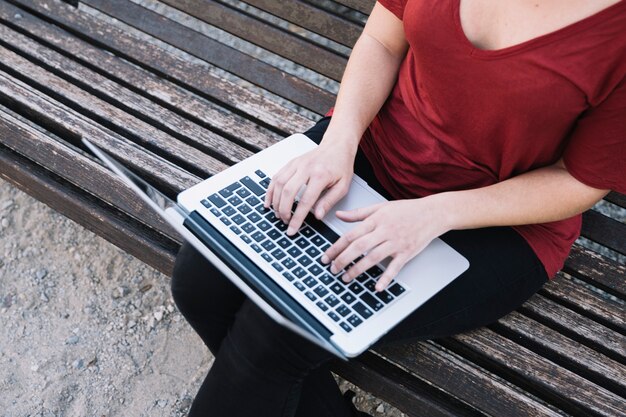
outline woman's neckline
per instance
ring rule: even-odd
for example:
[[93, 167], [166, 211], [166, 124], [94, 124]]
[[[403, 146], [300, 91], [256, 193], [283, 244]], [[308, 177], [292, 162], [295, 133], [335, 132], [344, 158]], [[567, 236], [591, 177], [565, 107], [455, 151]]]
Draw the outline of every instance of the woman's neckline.
[[507, 47], [496, 49], [482, 49], [474, 45], [467, 36], [463, 28], [460, 15], [461, 0], [452, 0], [453, 15], [456, 28], [463, 42], [470, 48], [472, 56], [491, 57], [498, 57], [513, 54], [569, 35], [585, 29], [602, 21], [605, 16], [612, 13], [616, 9], [626, 5], [626, 0], [622, 0], [599, 11], [587, 17], [550, 32]]

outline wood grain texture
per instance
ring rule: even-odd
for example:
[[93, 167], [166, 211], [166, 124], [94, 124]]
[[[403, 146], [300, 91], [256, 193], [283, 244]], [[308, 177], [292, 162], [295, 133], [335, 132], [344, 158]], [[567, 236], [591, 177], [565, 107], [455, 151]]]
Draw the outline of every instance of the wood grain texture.
[[343, 5], [366, 14], [369, 14], [374, 7], [375, 1], [371, 0], [334, 0], [335, 2]]
[[[56, 24], [88, 40], [99, 47], [103, 47], [140, 67], [148, 69], [157, 75], [179, 83], [190, 90], [208, 98], [219, 101], [229, 108], [247, 115], [266, 127], [288, 133], [298, 132], [311, 126], [312, 121], [279, 105], [271, 100], [222, 78], [208, 70], [206, 66], [191, 62], [182, 58], [113, 26], [64, 4], [51, 0], [43, 0], [35, 2], [24, 0], [13, 0], [22, 8], [13, 8], [4, 1], [0, 1], [0, 6], [9, 12], [17, 13], [21, 15], [30, 12], [43, 15], [48, 19], [52, 19]], [[196, 74], [202, 74], [201, 78]]]
[[591, 240], [609, 248], [623, 255], [626, 255], [626, 224], [622, 223], [594, 210], [587, 210], [583, 215], [583, 223], [581, 235]]
[[276, 68], [243, 53], [238, 50], [216, 41], [150, 10], [125, 0], [109, 0], [105, 2], [97, 0], [82, 0], [82, 2], [103, 12], [150, 35], [242, 78], [269, 91], [317, 113], [325, 114], [334, 103], [334, 95], [299, 78], [283, 72]]
[[574, 245], [565, 263], [563, 271], [578, 278], [621, 298], [626, 300], [626, 266], [616, 261], [607, 258], [593, 251], [577, 245]]
[[[162, 0], [167, 4], [201, 20], [278, 55], [290, 60], [303, 67], [308, 68], [332, 79], [340, 81], [347, 61], [347, 57], [291, 32], [249, 15], [237, 9], [214, 0]], [[280, 2], [272, 1], [283, 10], [287, 9], [291, 2]]]

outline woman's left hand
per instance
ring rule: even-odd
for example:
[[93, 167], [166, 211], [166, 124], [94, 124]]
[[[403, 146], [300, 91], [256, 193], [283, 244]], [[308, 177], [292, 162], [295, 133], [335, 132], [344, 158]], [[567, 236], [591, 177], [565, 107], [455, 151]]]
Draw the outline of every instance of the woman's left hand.
[[362, 222], [342, 236], [326, 251], [322, 261], [326, 263], [331, 262], [331, 272], [338, 273], [360, 256], [365, 255], [342, 275], [342, 280], [348, 282], [388, 257], [392, 259], [385, 271], [378, 280], [376, 286], [377, 291], [383, 291], [405, 264], [419, 253], [434, 239], [448, 231], [444, 214], [431, 196], [419, 199], [390, 201], [349, 211], [337, 211], [336, 216], [341, 220], [348, 222]]

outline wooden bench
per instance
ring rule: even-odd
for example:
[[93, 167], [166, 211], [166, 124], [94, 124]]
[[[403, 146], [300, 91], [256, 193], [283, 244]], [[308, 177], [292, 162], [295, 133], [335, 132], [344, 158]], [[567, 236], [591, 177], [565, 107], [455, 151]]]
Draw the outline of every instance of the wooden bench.
[[[358, 37], [373, 0], [246, 0], [244, 6], [233, 0], [143, 0], [144, 7], [128, 0], [83, 0], [64, 3], [58, 0], [0, 0], [0, 176], [165, 274], [170, 274], [181, 239], [82, 148], [79, 138], [86, 137], [109, 150], [170, 196], [278, 141], [287, 134], [303, 130], [330, 107], [350, 49]], [[334, 364], [335, 372], [412, 416], [626, 416], [626, 268], [623, 264], [576, 244], [562, 273], [521, 308], [489, 327], [442, 340], [395, 346], [367, 352], [352, 362]], [[583, 236], [621, 256], [626, 255], [626, 224], [594, 210], [585, 213]], [[204, 33], [205, 22], [246, 41], [234, 48], [229, 36]], [[626, 207], [626, 196], [612, 193], [605, 198], [608, 206]], [[270, 51], [254, 57], [253, 44]]]

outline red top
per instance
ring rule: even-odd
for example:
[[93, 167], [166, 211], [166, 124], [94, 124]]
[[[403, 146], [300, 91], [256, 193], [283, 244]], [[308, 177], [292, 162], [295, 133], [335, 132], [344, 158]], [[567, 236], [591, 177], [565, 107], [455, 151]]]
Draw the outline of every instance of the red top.
[[[459, 0], [381, 0], [382, 5], [404, 21], [404, 29], [410, 48], [400, 68], [398, 80], [389, 98], [367, 131], [360, 145], [373, 167], [376, 176], [394, 198], [414, 198], [444, 191], [470, 189], [487, 186], [537, 168], [553, 164], [563, 157], [568, 171], [581, 182], [596, 188], [626, 192], [626, 0], [620, 2], [594, 15], [556, 31], [511, 47], [490, 51], [477, 49], [466, 37], [460, 23]], [[580, 233], [581, 219], [580, 215], [562, 221], [514, 227], [531, 246], [552, 278], [562, 266], [572, 244]]]

